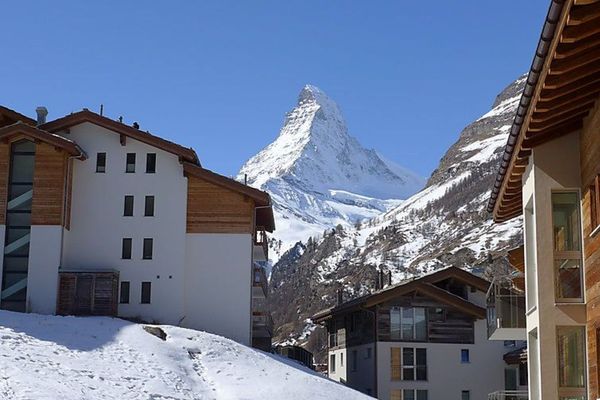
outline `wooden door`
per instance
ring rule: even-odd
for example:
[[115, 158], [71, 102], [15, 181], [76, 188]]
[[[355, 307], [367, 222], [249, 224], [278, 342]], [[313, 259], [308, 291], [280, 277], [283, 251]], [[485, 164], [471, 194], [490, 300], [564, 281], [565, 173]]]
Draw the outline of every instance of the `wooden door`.
[[89, 315], [92, 313], [93, 283], [93, 276], [89, 275], [79, 275], [77, 278], [76, 293], [74, 309], [75, 308], [74, 315]]

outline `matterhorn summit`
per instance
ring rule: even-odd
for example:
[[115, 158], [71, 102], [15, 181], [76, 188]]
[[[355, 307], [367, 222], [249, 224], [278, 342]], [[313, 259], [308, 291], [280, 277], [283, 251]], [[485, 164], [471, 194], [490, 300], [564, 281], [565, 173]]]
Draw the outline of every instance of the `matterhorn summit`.
[[339, 224], [350, 225], [367, 218], [371, 218], [391, 208], [423, 187], [424, 181], [421, 177], [380, 157], [374, 150], [365, 149], [354, 137], [350, 136], [342, 113], [338, 105], [316, 86], [306, 85], [300, 92], [296, 106], [286, 115], [283, 126], [276, 140], [246, 162], [239, 172], [238, 179], [246, 177], [249, 185], [268, 191], [274, 200], [277, 229], [275, 237], [280, 240], [281, 249], [275, 248], [275, 252], [285, 250], [299, 240], [305, 240]]

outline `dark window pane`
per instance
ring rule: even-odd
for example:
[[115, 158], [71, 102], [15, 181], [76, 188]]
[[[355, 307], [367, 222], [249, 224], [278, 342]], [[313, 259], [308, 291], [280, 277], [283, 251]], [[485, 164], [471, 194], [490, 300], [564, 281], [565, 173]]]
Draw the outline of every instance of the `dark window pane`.
[[13, 212], [9, 211], [7, 215], [7, 225], [12, 227], [17, 226], [25, 226], [29, 227], [31, 224], [31, 212]]
[[420, 349], [416, 349], [416, 364], [419, 365], [427, 365], [426, 354], [426, 349], [418, 348]]
[[122, 243], [122, 259], [131, 259], [132, 253], [132, 239], [130, 238], [123, 238]]
[[416, 367], [416, 380], [420, 380], [422, 381], [427, 380], [427, 367], [425, 366], [420, 366]]
[[414, 368], [410, 367], [412, 368], [403, 368], [403, 380], [413, 380], [415, 379], [414, 374]]
[[392, 308], [390, 311], [390, 338], [393, 340], [399, 340], [401, 337], [400, 333], [401, 325], [400, 319], [401, 315], [400, 310], [399, 308]]
[[585, 327], [581, 326], [571, 326], [569, 327], [558, 327], [557, 332], [559, 379], [559, 387], [564, 388], [585, 388], [586, 363], [585, 336]]
[[464, 391], [462, 391], [461, 396], [461, 400], [470, 400], [470, 391], [466, 390]]
[[29, 234], [30, 234], [30, 227], [22, 228], [15, 228], [9, 227], [6, 231], [6, 236], [7, 234], [6, 241], [7, 245], [9, 245], [18, 240], [23, 238]]
[[579, 215], [579, 197], [577, 192], [571, 192], [567, 193], [552, 193], [553, 220], [554, 236], [554, 244], [555, 252], [570, 251], [580, 251], [581, 245]]
[[106, 170], [106, 153], [97, 153], [96, 166], [96, 172], [99, 173], [104, 173]]
[[32, 184], [12, 184], [9, 189], [9, 201], [14, 199], [22, 195], [31, 191], [26, 197], [32, 196], [32, 192], [33, 186]]
[[129, 173], [133, 173], [135, 172], [135, 168], [136, 154], [134, 153], [127, 153], [126, 160], [126, 172]]
[[30, 155], [12, 154], [11, 177], [11, 183], [17, 182], [18, 183], [33, 183], [34, 167], [34, 155]]
[[4, 276], [2, 284], [2, 301], [24, 301], [26, 298], [26, 293], [27, 273], [10, 273], [6, 272]]
[[151, 282], [142, 282], [141, 301], [142, 304], [150, 304], [151, 302]]
[[419, 400], [428, 400], [428, 391], [426, 390], [417, 390], [417, 394], [416, 399]]
[[12, 145], [12, 151], [15, 152], [22, 152], [31, 153], [35, 152], [35, 146], [34, 142], [27, 140], [23, 140], [18, 142], [17, 142]]
[[469, 350], [467, 349], [462, 349], [461, 352], [461, 362], [464, 363], [469, 363], [470, 361], [470, 357]]
[[403, 358], [402, 365], [405, 366], [413, 366], [414, 364], [414, 349], [410, 348], [403, 348]]
[[403, 392], [403, 400], [415, 400], [415, 394], [413, 389], [404, 389]]
[[28, 268], [28, 257], [24, 257], [6, 256], [4, 260], [3, 270], [6, 272], [27, 272]]
[[124, 216], [133, 216], [134, 202], [134, 196], [128, 195], [124, 197]]
[[126, 281], [122, 281], [124, 282], [121, 282], [120, 295], [120, 303], [124, 304], [128, 304], [129, 303], [130, 293], [130, 282]]
[[156, 154], [154, 153], [149, 153], [147, 154], [146, 165], [146, 173], [155, 173], [156, 171]]
[[582, 299], [582, 281], [581, 264], [580, 260], [574, 259], [571, 260], [567, 259], [558, 259], [554, 261], [555, 267], [555, 271], [556, 299]]
[[154, 196], [146, 196], [145, 199], [145, 216], [154, 216]]
[[144, 238], [143, 245], [143, 259], [152, 259], [153, 253], [153, 239], [151, 238]]

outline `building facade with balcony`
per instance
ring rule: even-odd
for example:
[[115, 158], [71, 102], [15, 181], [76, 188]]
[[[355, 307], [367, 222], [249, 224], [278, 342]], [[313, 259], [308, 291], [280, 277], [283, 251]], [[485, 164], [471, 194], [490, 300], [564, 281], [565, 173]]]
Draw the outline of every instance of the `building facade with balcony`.
[[597, 347], [600, 341], [600, 310], [597, 306], [600, 299], [600, 238], [598, 234], [600, 202], [600, 112], [599, 108], [600, 44], [597, 37], [600, 24], [600, 1], [561, 0], [551, 2], [540, 40], [507, 143], [488, 209], [498, 224], [516, 217], [523, 217], [526, 308], [527, 358], [529, 372], [529, 396], [533, 399], [556, 400], [595, 399], [599, 397], [598, 385], [599, 381]]
[[275, 228], [268, 194], [212, 172], [202, 167], [194, 151], [128, 125], [85, 110], [49, 122], [45, 121], [47, 110], [39, 108], [37, 121], [4, 107], [0, 107], [0, 239], [4, 244], [3, 256], [0, 260], [0, 309], [46, 314], [111, 315], [138, 320], [177, 325], [219, 334], [249, 345], [252, 341], [252, 300], [254, 260], [267, 255], [256, 238]]
[[503, 356], [508, 350], [502, 341], [489, 341], [487, 337], [486, 298], [489, 282], [461, 269], [450, 267], [410, 281], [388, 286], [369, 295], [345, 302], [316, 314], [312, 320], [326, 326], [328, 334], [328, 376], [364, 393], [384, 400], [463, 400], [487, 398], [488, 394], [504, 389], [504, 365]]

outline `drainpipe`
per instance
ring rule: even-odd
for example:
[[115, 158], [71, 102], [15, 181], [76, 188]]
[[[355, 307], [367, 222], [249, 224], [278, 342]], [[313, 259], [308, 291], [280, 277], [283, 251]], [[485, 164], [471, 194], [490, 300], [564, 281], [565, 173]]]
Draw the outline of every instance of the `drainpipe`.
[[79, 158], [81, 156], [69, 156], [67, 159], [67, 164], [66, 173], [63, 186], [63, 207], [61, 229], [60, 257], [60, 263], [59, 268], [61, 268], [63, 264], [64, 242], [64, 233], [66, 221], [67, 209], [68, 189], [69, 177], [70, 176], [72, 160]]

